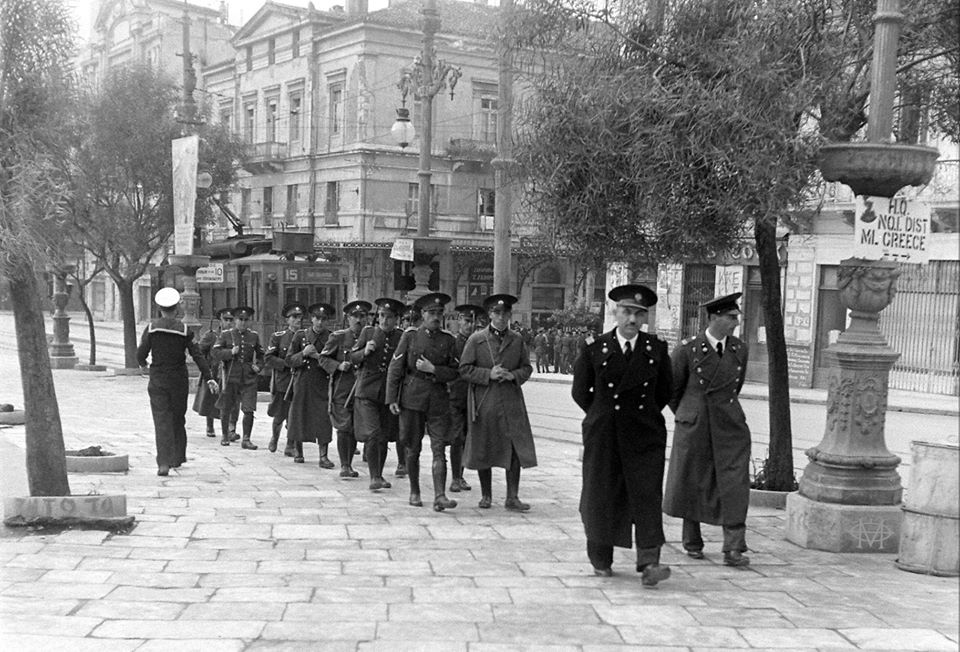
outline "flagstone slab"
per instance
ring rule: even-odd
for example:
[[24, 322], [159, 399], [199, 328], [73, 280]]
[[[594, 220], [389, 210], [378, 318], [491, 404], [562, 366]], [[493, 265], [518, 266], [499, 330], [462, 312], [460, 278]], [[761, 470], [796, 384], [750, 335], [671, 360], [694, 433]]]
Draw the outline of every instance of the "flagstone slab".
[[407, 603], [412, 601], [412, 590], [408, 587], [360, 586], [352, 586], [348, 583], [341, 585], [318, 586], [314, 592], [312, 602], [319, 603], [361, 603], [368, 602], [386, 604]]
[[510, 597], [508, 591], [504, 588], [479, 588], [471, 583], [463, 586], [443, 586], [442, 590], [438, 591], [436, 586], [425, 586], [421, 585], [412, 587], [414, 603], [479, 603], [494, 604], [510, 603]]
[[376, 623], [369, 621], [324, 621], [284, 621], [267, 623], [260, 637], [262, 639], [277, 639], [287, 642], [288, 649], [296, 649], [295, 645], [291, 646], [290, 642], [303, 641], [309, 641], [314, 642], [313, 648], [319, 649], [322, 643], [322, 649], [327, 650], [327, 641], [350, 641], [355, 648], [356, 641], [373, 639], [376, 635]]
[[109, 600], [150, 601], [173, 602], [182, 602], [186, 603], [207, 601], [215, 593], [216, 589], [210, 588], [156, 588], [129, 586], [118, 586], [109, 595]]
[[[457, 643], [464, 642], [479, 641], [478, 625], [468, 622], [449, 620], [447, 621], [431, 621], [429, 632], [425, 632], [422, 624], [415, 622], [378, 622], [376, 628], [376, 639], [383, 641], [421, 641], [426, 637], [438, 642], [451, 641]], [[495, 627], [496, 625], [491, 622], [486, 626]]]
[[[192, 639], [190, 640], [177, 640], [176, 647], [176, 652], [239, 652], [248, 648], [245, 641], [237, 639]], [[170, 652], [170, 642], [161, 640], [148, 641], [142, 646], [137, 648], [137, 652]]]
[[376, 575], [389, 577], [410, 576], [429, 576], [433, 573], [430, 563], [425, 561], [420, 562], [406, 561], [349, 561], [342, 564], [344, 575]]
[[179, 616], [180, 619], [189, 620], [239, 620], [262, 621], [280, 621], [287, 606], [284, 602], [270, 601], [261, 602], [249, 601], [212, 601], [207, 603], [196, 603], [187, 605]]
[[57, 569], [72, 570], [77, 568], [84, 559], [79, 556], [62, 556], [48, 555], [41, 552], [33, 554], [21, 554], [8, 561], [5, 566], [16, 568], [31, 568], [52, 570]]
[[926, 651], [943, 650], [957, 650], [956, 642], [932, 629], [900, 629], [878, 628], [846, 628], [837, 631], [854, 643], [858, 648], [868, 649], [922, 650]]
[[184, 603], [151, 601], [103, 600], [85, 602], [76, 612], [76, 615], [105, 619], [172, 620], [176, 618], [184, 611], [185, 607]]
[[[287, 605], [282, 617], [283, 621], [314, 621], [318, 619], [337, 622], [348, 621], [358, 621], [370, 622], [387, 620], [388, 604], [368, 602], [362, 603], [312, 603], [291, 603]], [[392, 608], [398, 605], [388, 605]]]
[[423, 623], [426, 629], [432, 628], [434, 623], [461, 622], [486, 623], [493, 622], [493, 613], [490, 605], [483, 603], [444, 603], [433, 602], [429, 603], [394, 604], [389, 606], [389, 622], [418, 622]]
[[478, 627], [480, 640], [485, 643], [502, 643], [523, 644], [528, 650], [531, 646], [565, 644], [576, 644], [583, 641], [589, 641], [595, 644], [623, 644], [624, 640], [617, 628], [613, 626], [600, 624], [595, 625], [574, 623], [570, 624], [553, 623], [548, 627], [538, 628], [523, 624], [496, 623], [490, 624], [480, 623]]
[[594, 603], [605, 604], [609, 601], [600, 589], [569, 589], [562, 591], [556, 591], [545, 589], [510, 588], [509, 592], [514, 604], [527, 604], [532, 603], [549, 605], [554, 604], [587, 603]]
[[213, 638], [236, 639], [234, 638], [251, 639], [258, 637], [264, 629], [265, 622], [259, 621], [225, 620], [187, 620], [180, 619], [171, 621], [143, 620], [109, 620], [104, 622], [94, 630], [93, 636], [101, 638], [183, 639], [202, 639]]
[[307, 602], [312, 598], [313, 590], [308, 587], [292, 587], [274, 586], [272, 587], [241, 587], [221, 588], [211, 597], [210, 602], [248, 602], [261, 603], [278, 602], [282, 603], [301, 602]]
[[92, 638], [66, 637], [32, 634], [8, 635], [0, 633], [0, 642], [6, 650], [43, 650], [43, 652], [130, 652], [139, 648], [145, 642], [142, 640], [115, 640]]
[[739, 628], [738, 632], [754, 647], [765, 649], [776, 649], [803, 646], [809, 646], [819, 649], [827, 648], [839, 650], [844, 649], [857, 649], [857, 647], [834, 630], [819, 628], [786, 628], [782, 629], [770, 628], [748, 628]]
[[39, 632], [47, 632], [54, 633], [60, 637], [84, 637], [91, 633], [93, 629], [103, 622], [102, 618], [77, 616], [64, 616], [41, 614], [35, 614], [29, 620], [7, 619], [0, 625], [1, 636], [12, 634], [35, 634]]
[[275, 540], [292, 539], [347, 539], [347, 527], [340, 525], [318, 525], [320, 524], [294, 525], [281, 524], [275, 525], [272, 529], [272, 535]]
[[597, 604], [594, 608], [602, 623], [613, 625], [642, 626], [652, 623], [669, 623], [674, 627], [697, 626], [697, 622], [687, 611], [684, 607], [664, 605], [649, 606], [640, 604], [630, 605], [619, 605]]
[[14, 583], [2, 591], [2, 596], [16, 596], [26, 598], [40, 598], [44, 600], [69, 599], [101, 599], [114, 589], [114, 585], [102, 584], [43, 582], [35, 582], [33, 583]]
[[736, 628], [715, 626], [680, 626], [674, 627], [670, 622], [651, 622], [641, 626], [623, 626], [618, 628], [623, 638], [624, 642], [633, 646], [677, 646], [681, 647], [692, 642], [699, 641], [719, 649], [741, 649], [750, 647], [749, 642], [741, 636]]
[[[77, 609], [82, 603], [76, 599], [48, 599], [33, 601], [27, 601], [21, 597], [5, 596], [0, 593], [0, 615], [13, 616], [41, 614], [58, 615], [65, 615]], [[2, 626], [0, 626], [0, 632], [2, 632]]]

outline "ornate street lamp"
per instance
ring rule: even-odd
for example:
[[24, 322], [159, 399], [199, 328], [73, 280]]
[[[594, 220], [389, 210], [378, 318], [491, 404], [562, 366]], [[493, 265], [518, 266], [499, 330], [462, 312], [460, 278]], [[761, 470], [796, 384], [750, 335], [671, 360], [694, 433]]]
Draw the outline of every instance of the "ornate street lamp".
[[416, 280], [416, 288], [408, 294], [414, 297], [425, 294], [429, 291], [427, 285], [431, 272], [430, 264], [436, 258], [445, 256], [449, 251], [449, 240], [430, 239], [431, 173], [433, 98], [442, 91], [448, 90], [452, 101], [457, 83], [462, 74], [461, 69], [437, 57], [433, 38], [441, 23], [435, 0], [423, 0], [421, 11], [422, 18], [423, 46], [420, 55], [414, 58], [411, 69], [402, 72], [397, 86], [401, 93], [402, 107], [397, 110], [397, 119], [390, 131], [403, 149], [411, 142], [415, 134], [406, 105], [407, 96], [411, 94], [421, 102], [420, 126], [418, 220], [414, 257], [414, 276]]
[[[787, 539], [804, 547], [840, 552], [896, 552], [900, 538], [902, 485], [896, 469], [901, 460], [886, 448], [884, 433], [890, 368], [901, 355], [888, 346], [878, 327], [879, 313], [893, 301], [899, 269], [893, 260], [842, 259], [837, 276], [841, 302], [850, 312], [851, 325], [827, 351], [837, 361], [828, 388], [826, 429], [822, 441], [805, 452], [809, 460], [799, 484], [799, 491], [787, 497]], [[868, 121], [867, 142], [830, 144], [821, 149], [819, 166], [824, 180], [844, 182], [858, 195], [893, 197], [903, 186], [929, 183], [939, 154], [935, 148], [890, 142], [896, 74], [897, 42], [903, 17], [898, 0], [877, 0]]]

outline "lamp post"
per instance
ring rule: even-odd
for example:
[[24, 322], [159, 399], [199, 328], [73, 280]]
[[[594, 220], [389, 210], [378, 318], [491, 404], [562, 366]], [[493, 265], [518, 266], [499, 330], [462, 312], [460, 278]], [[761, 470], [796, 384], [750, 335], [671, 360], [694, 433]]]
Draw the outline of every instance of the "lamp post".
[[414, 270], [417, 286], [409, 295], [416, 296], [429, 292], [426, 286], [430, 273], [430, 264], [435, 257], [449, 251], [449, 241], [430, 240], [431, 170], [432, 138], [433, 134], [432, 111], [434, 97], [442, 91], [448, 90], [452, 101], [457, 82], [462, 75], [461, 69], [437, 57], [433, 38], [441, 23], [435, 0], [424, 0], [421, 8], [423, 37], [421, 53], [414, 59], [411, 70], [403, 72], [397, 86], [401, 92], [402, 108], [398, 109], [398, 117], [391, 130], [401, 147], [406, 147], [412, 140], [415, 133], [406, 104], [407, 95], [411, 94], [421, 102], [419, 162], [418, 224], [415, 245]]
[[65, 309], [68, 302], [71, 286], [67, 284], [66, 277], [76, 269], [74, 265], [61, 265], [53, 269], [54, 283], [53, 301], [55, 306], [53, 317], [53, 338], [49, 347], [49, 353], [51, 368], [58, 369], [72, 369], [78, 364], [78, 358], [69, 337], [69, 325], [70, 317]]
[[[799, 492], [788, 495], [786, 538], [801, 546], [837, 552], [896, 552], [900, 538], [902, 485], [896, 469], [901, 460], [886, 448], [884, 432], [890, 369], [901, 354], [890, 348], [878, 328], [879, 313], [893, 301], [899, 271], [894, 261], [849, 258], [840, 262], [838, 280], [841, 302], [851, 313], [851, 325], [827, 351], [836, 361], [828, 387], [826, 430], [820, 443], [806, 451], [809, 460], [799, 484]], [[844, 182], [858, 195], [892, 197], [904, 186], [930, 182], [938, 155], [937, 149], [890, 142], [897, 45], [902, 15], [898, 0], [878, 0], [875, 21], [874, 54], [871, 78], [867, 142], [830, 144], [821, 149], [820, 167], [824, 180]]]

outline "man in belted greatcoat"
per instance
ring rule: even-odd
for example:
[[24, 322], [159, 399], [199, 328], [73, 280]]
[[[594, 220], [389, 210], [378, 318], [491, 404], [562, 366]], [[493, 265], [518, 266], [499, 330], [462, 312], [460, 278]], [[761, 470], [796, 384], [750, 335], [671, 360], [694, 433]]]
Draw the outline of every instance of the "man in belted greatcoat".
[[257, 400], [257, 377], [263, 363], [264, 352], [258, 333], [247, 327], [254, 314], [254, 310], [246, 305], [234, 309], [234, 328], [222, 332], [213, 347], [213, 357], [222, 363], [222, 390], [218, 404], [221, 414], [221, 446], [228, 446], [231, 441], [229, 429], [231, 415], [239, 402], [239, 409], [243, 414], [242, 427], [243, 435], [241, 445], [243, 449], [254, 450], [258, 448], [251, 440], [252, 429]]
[[368, 466], [371, 492], [393, 486], [382, 477], [389, 443], [398, 439], [399, 418], [391, 412], [385, 401], [387, 369], [401, 337], [397, 324], [404, 307], [400, 301], [389, 298], [381, 298], [374, 301], [378, 308], [378, 325], [365, 327], [361, 332], [350, 355], [350, 359], [357, 371], [356, 387], [354, 393], [354, 427], [357, 440], [365, 444], [365, 456]]
[[356, 382], [355, 368], [350, 359], [350, 354], [373, 306], [368, 301], [356, 300], [345, 305], [343, 309], [347, 319], [348, 328], [335, 331], [331, 334], [320, 354], [320, 362], [331, 378], [329, 397], [329, 411], [332, 425], [337, 431], [337, 448], [341, 468], [340, 478], [356, 478], [360, 474], [351, 467], [356, 445], [353, 414], [354, 386]]
[[[208, 330], [201, 336], [198, 344], [200, 352], [205, 358], [210, 368], [211, 378], [217, 379], [221, 377], [221, 363], [212, 357], [212, 348], [220, 334], [225, 330], [232, 328], [234, 323], [232, 308], [222, 308], [214, 312], [216, 320], [216, 325]], [[216, 438], [215, 422], [219, 421], [221, 417], [217, 404], [217, 395], [208, 390], [207, 383], [199, 382], [193, 405], [193, 410], [206, 419], [206, 437]], [[236, 433], [236, 425], [239, 415], [239, 404], [235, 404], [235, 412], [230, 416], [230, 433], [231, 441], [240, 440]]]
[[[283, 424], [287, 420], [292, 394], [291, 386], [293, 371], [286, 359], [287, 354], [293, 339], [297, 332], [302, 329], [302, 323], [306, 308], [301, 302], [294, 301], [285, 305], [281, 311], [287, 323], [286, 329], [273, 333], [265, 353], [265, 366], [271, 370], [270, 390], [271, 400], [267, 410], [268, 416], [272, 417], [272, 434], [268, 446], [270, 452], [276, 452]], [[288, 438], [285, 452], [292, 456], [294, 447]]]
[[[467, 404], [468, 382], [459, 376], [448, 383], [450, 407], [450, 465], [452, 477], [449, 490], [455, 493], [472, 489], [463, 476], [463, 452], [466, 439], [468, 416]], [[482, 306], [463, 304], [453, 308], [458, 316], [455, 340], [456, 354], [459, 360], [468, 339], [473, 333], [484, 312]]]
[[724, 565], [743, 567], [749, 564], [745, 539], [745, 524], [749, 500], [751, 436], [739, 399], [739, 394], [745, 380], [748, 357], [747, 345], [732, 334], [739, 323], [740, 310], [737, 303], [741, 292], [715, 298], [703, 304], [708, 316], [708, 325], [702, 333], [677, 345], [672, 357], [674, 391], [670, 404], [676, 422], [663, 505], [664, 513], [683, 519], [682, 544], [690, 557], [700, 560], [704, 557], [700, 523], [722, 526]]
[[329, 304], [318, 302], [309, 306], [307, 311], [311, 319], [310, 327], [297, 332], [292, 341], [286, 359], [294, 374], [291, 403], [288, 419], [288, 436], [295, 446], [294, 463], [304, 463], [303, 442], [316, 442], [320, 448], [318, 466], [323, 469], [335, 468], [328, 456], [328, 447], [332, 437], [332, 427], [329, 411], [329, 391], [330, 375], [321, 362], [320, 352], [326, 344], [331, 334], [328, 325], [335, 315], [335, 309]]
[[148, 355], [150, 362], [148, 392], [155, 430], [156, 458], [159, 476], [168, 476], [170, 468], [177, 468], [187, 461], [185, 456], [187, 440], [185, 421], [189, 391], [189, 382], [186, 364], [186, 353], [190, 354], [200, 370], [202, 383], [214, 394], [218, 391], [218, 385], [210, 376], [210, 370], [206, 360], [186, 326], [177, 317], [181, 293], [173, 288], [163, 288], [155, 294], [155, 302], [160, 307], [161, 317], [152, 321], [144, 330], [137, 351], [137, 359], [141, 368], [146, 367]]
[[450, 423], [448, 383], [459, 376], [459, 364], [454, 336], [441, 328], [445, 307], [451, 298], [444, 293], [430, 293], [419, 298], [415, 304], [424, 317], [419, 328], [410, 328], [403, 333], [388, 368], [386, 399], [392, 413], [399, 416], [399, 438], [406, 451], [406, 466], [410, 484], [409, 505], [422, 507], [419, 479], [419, 462], [424, 432], [429, 436], [432, 455], [432, 474], [434, 489], [434, 511], [456, 508], [457, 502], [446, 497], [445, 488], [447, 474], [445, 449], [449, 442], [449, 427]]
[[520, 500], [518, 495], [521, 469], [537, 466], [535, 447], [521, 387], [533, 373], [528, 351], [520, 335], [509, 328], [512, 309], [518, 298], [507, 294], [495, 294], [482, 303], [491, 321], [488, 327], [474, 333], [467, 341], [460, 359], [460, 374], [468, 383], [468, 430], [464, 454], [465, 467], [477, 470], [481, 488], [480, 508], [486, 509], [492, 506], [492, 466], [506, 469], [507, 496], [504, 505], [510, 511], [528, 511], [531, 505]]
[[611, 577], [614, 546], [630, 548], [635, 538], [637, 549], [636, 568], [644, 585], [652, 586], [670, 577], [670, 567], [660, 564], [660, 550], [665, 540], [662, 524], [662, 490], [667, 432], [662, 411], [670, 399], [672, 388], [670, 360], [666, 343], [654, 336], [641, 331], [650, 307], [657, 303], [656, 294], [646, 286], [631, 284], [613, 288], [607, 295], [615, 303], [616, 328], [589, 342], [574, 363], [572, 397], [586, 414], [582, 424], [583, 444], [582, 490], [579, 508], [587, 539], [587, 554], [596, 574], [603, 577]]

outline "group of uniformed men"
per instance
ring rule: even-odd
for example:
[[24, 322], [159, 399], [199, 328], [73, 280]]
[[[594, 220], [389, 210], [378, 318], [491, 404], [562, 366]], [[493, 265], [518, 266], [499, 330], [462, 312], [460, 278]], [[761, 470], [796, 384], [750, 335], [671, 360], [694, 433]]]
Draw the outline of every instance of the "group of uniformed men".
[[[390, 441], [395, 443], [398, 459], [396, 475], [409, 477], [411, 506], [423, 506], [420, 488], [420, 456], [424, 434], [430, 438], [435, 511], [455, 508], [458, 503], [446, 496], [447, 476], [446, 449], [450, 448], [451, 493], [472, 490], [463, 475], [465, 465], [479, 471], [482, 509], [492, 507], [491, 466], [506, 468], [507, 490], [505, 508], [521, 512], [531, 507], [518, 498], [520, 468], [537, 465], [532, 435], [519, 387], [533, 372], [522, 339], [507, 327], [516, 297], [501, 294], [489, 297], [482, 306], [467, 304], [457, 306], [457, 334], [441, 328], [450, 296], [434, 292], [407, 306], [395, 299], [357, 300], [343, 306], [348, 328], [332, 331], [328, 328], [337, 311], [330, 304], [289, 302], [282, 310], [288, 328], [274, 333], [264, 350], [256, 333], [247, 327], [254, 310], [245, 306], [217, 311], [219, 326], [202, 336], [199, 347], [218, 383], [200, 382], [193, 409], [207, 418], [207, 436], [215, 438], [214, 419], [221, 419], [221, 446], [240, 440], [243, 449], [257, 450], [251, 436], [260, 368], [270, 369], [272, 433], [267, 449], [275, 453], [286, 421], [285, 453], [297, 463], [304, 463], [303, 442], [317, 442], [321, 469], [335, 467], [327, 452], [335, 430], [341, 478], [359, 477], [352, 464], [358, 442], [363, 443], [372, 492], [392, 487], [383, 474]], [[478, 322], [489, 316], [491, 328], [473, 333]], [[242, 413], [242, 437], [236, 433], [238, 414]], [[376, 304], [376, 323], [367, 325]], [[472, 334], [480, 345], [467, 346]], [[307, 314], [312, 325], [300, 328]]]
[[[506, 509], [523, 512], [531, 507], [519, 499], [520, 471], [538, 464], [521, 388], [532, 372], [527, 346], [509, 326], [515, 296], [494, 294], [481, 305], [457, 305], [458, 331], [455, 335], [440, 327], [450, 296], [440, 293], [427, 294], [408, 307], [393, 298], [377, 299], [376, 325], [366, 324], [373, 305], [360, 299], [344, 306], [349, 327], [332, 332], [327, 328], [336, 311], [329, 304], [290, 303], [282, 309], [288, 328], [273, 334], [266, 350], [247, 325], [254, 312], [249, 306], [219, 311], [220, 330], [197, 343], [176, 315], [179, 293], [167, 287], [156, 294], [162, 316], [145, 329], [137, 355], [142, 366], [151, 354], [149, 394], [156, 430], [159, 476], [186, 462], [184, 419], [187, 395], [186, 351], [195, 358], [202, 374], [194, 409], [205, 415], [220, 416], [223, 447], [240, 438], [234, 429], [242, 411], [242, 448], [255, 450], [251, 435], [260, 367], [272, 369], [270, 415], [273, 419], [269, 451], [276, 452], [284, 420], [287, 424], [286, 453], [303, 464], [303, 442], [318, 443], [321, 468], [334, 468], [326, 453], [335, 427], [341, 478], [357, 478], [352, 462], [357, 442], [363, 442], [372, 492], [392, 487], [383, 475], [389, 442], [396, 442], [399, 475], [409, 475], [409, 505], [422, 506], [419, 461], [424, 434], [430, 438], [435, 511], [453, 509], [458, 503], [446, 496], [446, 447], [451, 449], [452, 492], [470, 491], [462, 469], [477, 469], [481, 491], [480, 508], [492, 507], [492, 467], [506, 469]], [[617, 327], [589, 341], [574, 365], [573, 399], [583, 410], [583, 487], [579, 509], [586, 532], [588, 557], [598, 576], [612, 575], [613, 548], [637, 546], [636, 569], [649, 587], [671, 576], [669, 567], [660, 564], [663, 512], [683, 519], [682, 545], [692, 559], [704, 558], [701, 522], [723, 526], [723, 563], [737, 567], [748, 566], [745, 526], [749, 492], [750, 434], [738, 398], [746, 374], [747, 346], [733, 335], [739, 320], [738, 293], [705, 302], [709, 326], [668, 355], [666, 343], [640, 328], [658, 297], [643, 285], [623, 285], [610, 291]], [[663, 489], [666, 436], [663, 408], [670, 405], [676, 422], [665, 495]], [[310, 315], [311, 327], [299, 328], [304, 314]], [[490, 325], [474, 330], [485, 315]], [[216, 436], [209, 416], [207, 436]]]

